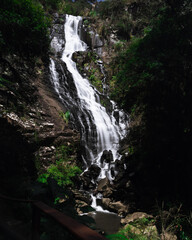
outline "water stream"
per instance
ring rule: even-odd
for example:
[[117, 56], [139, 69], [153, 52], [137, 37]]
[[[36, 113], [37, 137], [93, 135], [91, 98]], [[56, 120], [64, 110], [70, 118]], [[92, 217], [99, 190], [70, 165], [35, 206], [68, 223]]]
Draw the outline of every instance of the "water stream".
[[[50, 64], [51, 80], [60, 99], [64, 102], [68, 101], [68, 107], [75, 119], [79, 123], [81, 134], [81, 141], [85, 150], [82, 156], [85, 164], [85, 172], [91, 164], [96, 164], [102, 169], [97, 180], [107, 177], [111, 182], [114, 178], [117, 172], [112, 173], [112, 167], [114, 170], [115, 160], [120, 158], [118, 152], [120, 139], [125, 138], [127, 126], [127, 119], [125, 114], [116, 107], [115, 103], [111, 101], [111, 106], [112, 110], [110, 115], [101, 104], [98, 92], [90, 83], [87, 79], [81, 76], [77, 69], [76, 64], [72, 59], [73, 53], [79, 51], [86, 51], [88, 47], [80, 38], [79, 30], [82, 19], [81, 17], [77, 16], [66, 15], [66, 19], [64, 27], [64, 39], [55, 36], [52, 40], [51, 45], [57, 55], [60, 53], [60, 67], [64, 75], [66, 75], [62, 67], [62, 62], [65, 63], [68, 71], [73, 78], [67, 79], [66, 77], [64, 82], [58, 72], [58, 68], [53, 57]], [[112, 152], [113, 157], [113, 161], [109, 163], [100, 161], [102, 155], [105, 150]], [[92, 206], [99, 211], [105, 211], [100, 207], [96, 205], [96, 197], [92, 196], [93, 201]], [[66, 87], [70, 88], [70, 81], [73, 81], [74, 87], [73, 91], [72, 91]], [[118, 121], [114, 116], [118, 111]]]

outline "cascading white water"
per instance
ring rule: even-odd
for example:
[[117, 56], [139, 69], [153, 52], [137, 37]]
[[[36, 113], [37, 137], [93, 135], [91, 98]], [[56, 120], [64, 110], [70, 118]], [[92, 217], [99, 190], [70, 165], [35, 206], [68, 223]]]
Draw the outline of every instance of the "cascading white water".
[[[87, 147], [89, 150], [91, 158], [91, 163], [96, 163], [100, 166], [102, 170], [99, 178], [104, 178], [107, 174], [109, 179], [113, 179], [112, 178], [108, 171], [109, 169], [109, 164], [105, 163], [103, 167], [99, 161], [101, 156], [104, 150], [111, 150], [113, 153], [114, 159], [118, 158], [119, 156], [117, 152], [119, 145], [119, 140], [125, 136], [125, 132], [126, 124], [122, 123], [118, 125], [113, 115], [108, 115], [105, 108], [98, 102], [99, 97], [94, 89], [87, 79], [82, 77], [78, 71], [75, 62], [73, 62], [72, 57], [73, 53], [77, 51], [86, 51], [87, 46], [80, 38], [78, 32], [78, 27], [81, 17], [77, 17], [69, 15], [67, 15], [65, 25], [65, 41], [66, 39], [65, 48], [63, 54], [62, 59], [66, 64], [68, 69], [72, 75], [77, 89], [77, 93], [80, 100], [82, 109], [85, 109], [92, 115], [94, 123], [96, 127], [97, 135], [97, 142], [96, 140], [97, 148], [97, 152], [93, 153], [92, 149], [89, 149], [88, 144]], [[88, 142], [92, 139], [88, 139], [87, 138]]]
[[[124, 112], [117, 109], [115, 103], [111, 100], [112, 112], [110, 115], [100, 103], [100, 98], [97, 90], [91, 85], [87, 79], [82, 77], [76, 68], [76, 64], [72, 59], [73, 53], [79, 51], [87, 51], [87, 44], [81, 40], [79, 36], [79, 25], [82, 19], [80, 16], [76, 16], [66, 15], [66, 19], [64, 27], [64, 32], [65, 40], [56, 36], [52, 39], [51, 46], [54, 50], [56, 57], [52, 59], [50, 64], [51, 80], [56, 92], [61, 100], [66, 103], [67, 101], [71, 112], [75, 115], [75, 120], [79, 122], [82, 140], [86, 153], [83, 157], [86, 168], [85, 172], [91, 164], [97, 164], [101, 170], [98, 180], [107, 177], [111, 182], [114, 178], [114, 174], [112, 177], [111, 169], [115, 166], [115, 160], [121, 156], [118, 154], [119, 144], [120, 140], [125, 137], [127, 128], [127, 119], [126, 121]], [[65, 77], [64, 81], [62, 76], [58, 73], [55, 61], [59, 54], [60, 58], [57, 62], [57, 66], [60, 65], [60, 72], [63, 72], [63, 75], [66, 75], [63, 68], [61, 67], [62, 63], [66, 64], [67, 69], [73, 78]], [[104, 150], [111, 150], [114, 160], [113, 162], [101, 162], [100, 160]], [[96, 198], [92, 194], [91, 196], [93, 200], [92, 205], [96, 210], [102, 210], [102, 208], [96, 205]], [[68, 90], [71, 80], [76, 89], [74, 91]], [[118, 112], [119, 121], [115, 120], [114, 113]]]

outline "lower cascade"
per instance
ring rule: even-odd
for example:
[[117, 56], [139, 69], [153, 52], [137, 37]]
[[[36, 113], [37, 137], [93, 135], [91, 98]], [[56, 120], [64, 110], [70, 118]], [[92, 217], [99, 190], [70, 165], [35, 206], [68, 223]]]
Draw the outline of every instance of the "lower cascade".
[[[50, 69], [51, 81], [60, 99], [68, 109], [74, 122], [78, 124], [81, 135], [81, 143], [84, 149], [83, 148], [82, 158], [85, 164], [84, 174], [92, 167], [95, 172], [94, 165], [98, 169], [98, 173], [91, 180], [95, 184], [100, 180], [106, 178], [111, 182], [112, 182], [118, 173], [115, 168], [115, 160], [120, 159], [120, 156], [118, 152], [120, 140], [125, 137], [127, 130], [128, 122], [126, 114], [122, 111], [118, 109], [113, 101], [111, 101], [111, 113], [108, 113], [105, 108], [100, 104], [100, 93], [90, 83], [87, 79], [81, 76], [77, 69], [76, 64], [72, 59], [73, 53], [80, 51], [86, 51], [88, 47], [87, 44], [80, 39], [80, 30], [82, 18], [79, 16], [66, 15], [66, 19], [63, 28], [59, 30], [59, 33], [54, 35], [51, 42], [51, 46], [55, 53], [50, 62]], [[98, 197], [91, 194], [92, 200], [92, 207], [99, 211], [104, 211], [101, 206], [97, 206], [96, 199]], [[118, 120], [113, 116], [118, 113]], [[54, 32], [58, 32], [56, 28]]]

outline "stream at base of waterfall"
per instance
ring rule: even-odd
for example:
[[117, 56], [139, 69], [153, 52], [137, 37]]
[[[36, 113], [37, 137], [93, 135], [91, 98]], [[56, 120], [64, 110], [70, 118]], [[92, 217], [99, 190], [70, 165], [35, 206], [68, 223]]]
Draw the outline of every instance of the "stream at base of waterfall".
[[[82, 154], [82, 158], [85, 164], [84, 174], [92, 165], [96, 165], [101, 169], [96, 179], [92, 179], [96, 185], [99, 180], [106, 178], [111, 182], [112, 182], [118, 173], [115, 169], [115, 161], [121, 157], [118, 152], [120, 140], [126, 136], [128, 122], [126, 114], [121, 110], [118, 109], [113, 101], [111, 101], [111, 106], [112, 110], [110, 115], [101, 104], [98, 92], [90, 83], [87, 79], [81, 76], [77, 69], [76, 64], [72, 59], [73, 53], [80, 51], [86, 51], [88, 47], [80, 38], [80, 30], [82, 18], [79, 16], [66, 15], [63, 31], [63, 38], [54, 36], [51, 42], [51, 46], [55, 53], [55, 57], [51, 58], [50, 65], [51, 81], [61, 101], [65, 102], [68, 101], [68, 107], [75, 121], [79, 123], [81, 135], [81, 142], [84, 149], [84, 154]], [[92, 202], [91, 206], [97, 211], [91, 215], [98, 224], [96, 225], [105, 226], [104, 222], [109, 222], [109, 226], [113, 225], [118, 227], [120, 221], [118, 216], [108, 211], [97, 205], [97, 197], [90, 193], [92, 198]], [[59, 57], [59, 61], [64, 63], [73, 81], [75, 91], [70, 91], [70, 83], [66, 76], [60, 76], [54, 58]], [[112, 156], [113, 161], [101, 161], [102, 156], [107, 150]], [[118, 111], [118, 121], [114, 116]], [[65, 75], [64, 70], [59, 71]], [[117, 231], [114, 226], [113, 231]], [[110, 234], [112, 230], [107, 230]], [[112, 218], [113, 220], [113, 224], [111, 224]]]

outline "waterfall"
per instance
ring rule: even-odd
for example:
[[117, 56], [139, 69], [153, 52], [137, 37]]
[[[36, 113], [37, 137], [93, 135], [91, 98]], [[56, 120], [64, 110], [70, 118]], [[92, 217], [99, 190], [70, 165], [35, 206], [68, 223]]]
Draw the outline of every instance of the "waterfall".
[[[63, 80], [59, 78], [56, 65], [53, 58], [50, 65], [51, 80], [57, 93], [62, 101], [66, 103], [68, 101], [68, 107], [74, 118], [80, 125], [81, 139], [85, 149], [85, 154], [82, 156], [85, 162], [86, 168], [93, 164], [97, 164], [101, 169], [98, 179], [101, 179], [106, 177], [110, 180], [114, 180], [114, 175], [111, 170], [114, 166], [114, 162], [101, 162], [100, 160], [104, 150], [111, 151], [114, 160], [119, 159], [120, 155], [118, 153], [120, 139], [125, 138], [127, 126], [126, 115], [116, 107], [115, 103], [111, 101], [112, 111], [110, 115], [101, 104], [99, 94], [86, 78], [82, 77], [78, 71], [75, 63], [72, 59], [73, 53], [79, 51], [86, 51], [88, 47], [80, 38], [79, 31], [79, 27], [82, 20], [81, 16], [77, 16], [66, 15], [66, 19], [64, 27], [64, 40], [54, 37], [52, 40], [51, 45], [57, 55], [60, 55], [59, 65], [62, 72], [63, 72], [62, 63], [66, 65], [68, 72], [71, 76], [70, 80], [66, 78]], [[72, 84], [71, 81], [73, 81], [73, 91], [67, 90], [67, 85]], [[118, 122], [114, 116], [115, 112], [118, 113]], [[64, 95], [62, 91], [65, 91]]]

